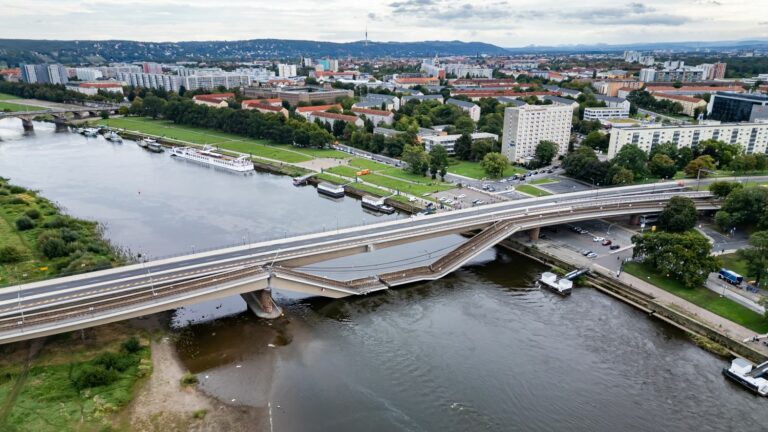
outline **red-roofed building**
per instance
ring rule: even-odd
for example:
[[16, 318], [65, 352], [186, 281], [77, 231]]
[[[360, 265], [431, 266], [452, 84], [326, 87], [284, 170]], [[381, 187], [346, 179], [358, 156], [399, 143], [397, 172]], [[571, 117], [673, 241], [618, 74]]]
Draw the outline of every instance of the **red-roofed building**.
[[20, 78], [21, 74], [20, 68], [8, 68], [6, 69], [0, 69], [0, 74], [6, 81], [13, 82], [18, 82]]
[[359, 117], [340, 114], [332, 113], [321, 111], [314, 111], [309, 114], [308, 120], [312, 122], [318, 120], [323, 123], [333, 125], [334, 122], [338, 121], [342, 121], [348, 123], [354, 124], [359, 127], [364, 127], [364, 121]]
[[381, 110], [364, 108], [358, 108], [354, 107], [350, 110], [359, 117], [363, 115], [369, 120], [376, 126], [382, 123], [389, 125], [393, 124], [394, 120], [394, 114], [390, 111]]
[[449, 84], [455, 86], [462, 86], [469, 87], [467, 86], [482, 87], [499, 87], [512, 88], [519, 85], [514, 79], [468, 79], [464, 78], [460, 79], [449, 80]]
[[531, 92], [516, 92], [513, 90], [486, 90], [464, 89], [459, 89], [451, 91], [451, 96], [464, 95], [474, 101], [480, 100], [481, 98], [490, 97], [492, 98], [503, 97], [522, 98], [530, 96], [559, 96], [560, 94], [556, 92], [543, 91]]
[[241, 105], [242, 109], [249, 110], [256, 110], [263, 113], [268, 113], [281, 114], [287, 119], [289, 115], [288, 110], [284, 108], [281, 104], [275, 105], [265, 102], [269, 100], [248, 100], [242, 101]]
[[659, 93], [653, 93], [652, 96], [657, 100], [665, 100], [680, 103], [683, 107], [683, 114], [693, 117], [696, 113], [696, 109], [706, 109], [707, 103], [705, 100], [689, 96]]
[[439, 85], [439, 79], [436, 77], [398, 77], [393, 80], [395, 85], [402, 87], [409, 88], [421, 85]]
[[218, 94], [211, 94], [197, 95], [193, 97], [193, 101], [197, 104], [205, 105], [222, 108], [228, 106], [228, 100], [234, 100], [236, 94], [232, 93], [220, 93]]
[[333, 104], [331, 105], [320, 105], [308, 106], [300, 107], [296, 108], [296, 114], [302, 116], [307, 119], [309, 119], [309, 117], [313, 112], [317, 112], [326, 111], [332, 108], [336, 108], [340, 111], [343, 109], [341, 105], [337, 104]]
[[332, 77], [335, 78], [356, 79], [360, 72], [352, 71], [335, 72], [331, 71], [315, 71], [311, 73], [315, 75], [313, 76], [318, 79], [328, 78]]

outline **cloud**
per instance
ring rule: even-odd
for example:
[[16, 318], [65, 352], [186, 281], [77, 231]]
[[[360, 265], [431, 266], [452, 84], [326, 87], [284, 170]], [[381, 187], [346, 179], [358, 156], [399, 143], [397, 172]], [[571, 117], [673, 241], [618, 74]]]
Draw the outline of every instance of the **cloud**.
[[577, 21], [594, 24], [607, 25], [646, 25], [677, 26], [688, 22], [690, 18], [680, 15], [674, 15], [661, 13], [657, 13], [655, 8], [649, 7], [642, 3], [634, 2], [619, 8], [603, 8], [585, 9], [573, 12], [569, 16], [566, 20]]

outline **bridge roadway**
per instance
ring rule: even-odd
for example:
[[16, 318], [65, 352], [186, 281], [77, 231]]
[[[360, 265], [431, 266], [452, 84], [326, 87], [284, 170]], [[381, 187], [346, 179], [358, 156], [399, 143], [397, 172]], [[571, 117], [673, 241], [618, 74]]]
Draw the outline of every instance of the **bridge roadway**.
[[[645, 213], [659, 210], [670, 197], [683, 194], [694, 198], [701, 209], [713, 209], [718, 206], [708, 201], [709, 193], [679, 192], [676, 182], [652, 186], [633, 186], [600, 191], [590, 191], [501, 203], [446, 213], [300, 236], [150, 262], [12, 287], [0, 290], [0, 343], [76, 329], [169, 309], [209, 299], [264, 289], [275, 283], [280, 287], [328, 297], [341, 297], [361, 294], [419, 280], [435, 279], [460, 266], [473, 256], [507, 237], [514, 230], [612, 215]], [[336, 281], [295, 271], [291, 268], [336, 257], [369, 251], [378, 248], [477, 229], [488, 229], [490, 233], [483, 244], [453, 254], [439, 270], [425, 266], [415, 271], [378, 275], [354, 281]], [[500, 221], [511, 221], [515, 223], [498, 227]]]

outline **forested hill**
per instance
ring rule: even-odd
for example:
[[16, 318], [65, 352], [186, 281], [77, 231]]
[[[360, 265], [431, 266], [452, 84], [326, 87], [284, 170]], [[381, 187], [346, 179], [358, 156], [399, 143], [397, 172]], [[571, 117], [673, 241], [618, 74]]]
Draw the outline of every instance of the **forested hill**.
[[368, 42], [362, 41], [341, 43], [301, 40], [261, 39], [237, 41], [168, 42], [108, 41], [78, 41], [13, 39], [0, 39], [0, 60], [12, 65], [24, 62], [88, 63], [102, 61], [112, 62], [145, 60], [156, 61], [195, 61], [236, 59], [241, 60], [295, 58], [302, 56], [316, 58], [329, 56], [343, 58], [349, 56], [360, 58], [403, 57], [425, 57], [458, 55], [505, 54], [507, 50], [494, 45], [477, 42], [442, 41], [402, 42]]

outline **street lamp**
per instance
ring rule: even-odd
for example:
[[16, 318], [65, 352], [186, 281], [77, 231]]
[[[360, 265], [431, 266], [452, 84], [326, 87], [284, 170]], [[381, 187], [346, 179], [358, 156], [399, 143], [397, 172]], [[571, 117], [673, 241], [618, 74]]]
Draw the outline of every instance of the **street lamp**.
[[709, 173], [715, 173], [715, 171], [704, 168], [699, 168], [697, 172], [697, 186], [696, 190], [697, 192], [699, 191], [700, 181], [700, 175], [702, 171]]

